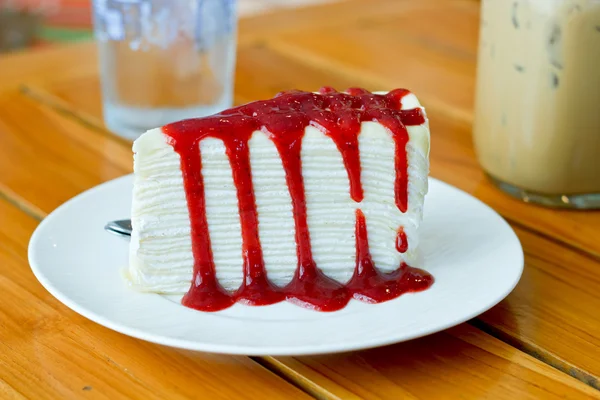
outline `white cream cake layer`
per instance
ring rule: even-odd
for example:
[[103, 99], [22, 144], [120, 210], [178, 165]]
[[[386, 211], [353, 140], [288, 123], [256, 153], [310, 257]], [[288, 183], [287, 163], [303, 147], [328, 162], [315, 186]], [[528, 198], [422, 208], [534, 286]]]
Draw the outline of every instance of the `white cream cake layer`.
[[[402, 261], [415, 266], [417, 259], [418, 227], [422, 217], [422, 207], [427, 188], [429, 141], [428, 124], [407, 127], [410, 139], [407, 146], [409, 167], [408, 210], [404, 214], [396, 208], [394, 187], [395, 177], [394, 142], [389, 131], [377, 122], [362, 122], [359, 138], [361, 166], [361, 181], [364, 191], [364, 200], [358, 204], [351, 199], [348, 176], [340, 153], [332, 140], [317, 128], [310, 126], [306, 128], [302, 144], [301, 160], [306, 195], [308, 223], [314, 260], [325, 274], [342, 283], [349, 281], [355, 267], [355, 209], [362, 209], [366, 217], [370, 251], [377, 268], [384, 271], [396, 270]], [[132, 210], [132, 233], [130, 253], [129, 278], [135, 288], [145, 291], [177, 294], [187, 292], [192, 278], [193, 260], [189, 218], [179, 157], [160, 129], [153, 129], [134, 142], [134, 188]], [[251, 168], [259, 222], [259, 234], [268, 278], [281, 287], [291, 280], [297, 265], [295, 234], [291, 200], [281, 160], [273, 142], [263, 132], [255, 131], [249, 142]], [[200, 142], [208, 225], [217, 278], [226, 290], [235, 290], [241, 285], [242, 277], [241, 230], [235, 186], [223, 143], [219, 139], [207, 138]], [[396, 250], [396, 235], [400, 225], [404, 228], [409, 244], [409, 252], [402, 254]], [[403, 109], [421, 107], [416, 98], [412, 93], [403, 99]]]

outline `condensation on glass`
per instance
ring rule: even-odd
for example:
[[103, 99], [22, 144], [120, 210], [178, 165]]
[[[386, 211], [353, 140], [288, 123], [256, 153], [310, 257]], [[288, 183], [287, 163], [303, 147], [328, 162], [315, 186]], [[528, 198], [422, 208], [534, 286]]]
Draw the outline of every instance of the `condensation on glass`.
[[480, 32], [474, 137], [478, 158], [485, 171], [501, 189], [524, 200], [551, 206], [579, 208], [600, 208], [600, 0], [483, 0]]
[[213, 114], [232, 105], [236, 39], [236, 16], [234, 0], [94, 0], [94, 11], [95, 33], [99, 49], [104, 118], [108, 128], [123, 136], [135, 138], [146, 130], [182, 119]]

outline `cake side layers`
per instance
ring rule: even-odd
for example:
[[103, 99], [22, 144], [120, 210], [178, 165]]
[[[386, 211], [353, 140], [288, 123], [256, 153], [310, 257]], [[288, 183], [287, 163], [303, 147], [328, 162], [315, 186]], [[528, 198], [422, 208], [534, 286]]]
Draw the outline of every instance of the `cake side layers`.
[[[359, 136], [364, 200], [358, 204], [350, 198], [348, 178], [339, 153], [333, 141], [316, 128], [308, 127], [303, 138], [302, 162], [306, 188], [308, 223], [315, 262], [327, 276], [345, 284], [352, 275], [356, 258], [355, 239], [355, 208], [361, 208], [366, 216], [371, 253], [376, 266], [383, 271], [396, 270], [402, 261], [415, 266], [418, 244], [418, 227], [422, 214], [423, 197], [427, 189], [427, 148], [411, 138], [408, 145], [409, 165], [409, 210], [402, 214], [394, 204], [394, 146], [389, 133], [378, 123], [364, 122]], [[151, 130], [136, 142], [134, 201], [132, 212], [133, 231], [130, 264], [130, 280], [142, 290], [165, 293], [186, 293], [191, 279], [193, 260], [191, 248], [189, 217], [181, 173], [179, 156], [167, 142], [167, 137], [159, 130]], [[255, 131], [249, 142], [255, 194], [259, 218], [259, 232], [268, 278], [280, 287], [291, 281], [297, 263], [291, 200], [285, 181], [285, 173], [274, 145], [264, 132]], [[200, 142], [209, 232], [218, 281], [228, 290], [236, 290], [242, 282], [242, 268], [240, 223], [237, 198], [230, 165], [222, 142], [217, 139], [207, 138]], [[409, 243], [408, 251], [402, 255], [395, 248], [397, 228], [403, 226]], [[420, 136], [426, 134], [426, 127], [409, 127], [409, 133]]]
[[189, 286], [193, 270], [194, 260], [191, 250], [190, 222], [180, 165], [180, 157], [167, 142], [161, 129], [154, 129], [145, 133], [133, 143], [134, 161], [134, 181], [131, 217], [132, 229], [130, 248], [129, 267], [127, 271], [128, 278], [136, 290], [163, 293], [184, 293]]

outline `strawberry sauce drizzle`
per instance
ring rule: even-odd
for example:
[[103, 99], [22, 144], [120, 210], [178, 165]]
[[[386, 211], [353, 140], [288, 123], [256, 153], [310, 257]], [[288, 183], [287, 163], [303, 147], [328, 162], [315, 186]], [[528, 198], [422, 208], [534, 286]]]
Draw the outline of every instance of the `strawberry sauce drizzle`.
[[357, 299], [369, 303], [378, 303], [395, 298], [406, 292], [413, 292], [425, 290], [433, 284], [433, 277], [425, 271], [408, 266], [405, 262], [401, 264], [400, 268], [389, 273], [384, 273], [375, 268], [369, 249], [366, 220], [362, 211], [357, 208], [355, 231], [357, 255], [354, 275], [346, 285], [347, 290]]
[[[362, 121], [377, 121], [387, 128], [395, 143], [395, 198], [398, 209], [404, 213], [408, 208], [408, 164], [406, 148], [409, 139], [406, 126], [424, 124], [425, 118], [420, 108], [401, 110], [402, 98], [411, 92], [404, 89], [397, 89], [385, 95], [373, 94], [363, 89], [351, 88], [345, 93], [340, 93], [331, 88], [322, 88], [318, 94], [299, 91], [284, 92], [269, 100], [250, 103], [209, 117], [185, 120], [167, 125], [163, 129], [174, 149], [180, 156], [191, 227], [194, 268], [192, 284], [182, 303], [186, 306], [204, 311], [219, 311], [239, 302], [254, 305], [266, 305], [286, 300], [318, 311], [334, 311], [343, 308], [352, 297], [374, 303], [389, 300], [407, 292], [424, 290], [433, 283], [433, 278], [427, 272], [403, 264], [392, 273], [381, 273], [375, 268], [369, 252], [365, 215], [358, 208], [356, 212], [356, 267], [352, 278], [345, 286], [326, 276], [317, 266], [313, 258], [307, 221], [306, 197], [302, 173], [301, 148], [305, 128], [309, 125], [316, 127], [333, 140], [341, 154], [349, 178], [351, 198], [357, 203], [363, 201], [364, 193], [360, 179], [361, 173], [358, 139]], [[274, 285], [267, 278], [258, 230], [259, 221], [253, 186], [248, 143], [252, 133], [257, 130], [265, 132], [274, 143], [282, 160], [293, 209], [298, 264], [292, 282], [281, 288]], [[228, 293], [219, 283], [216, 277], [205, 209], [204, 184], [201, 172], [202, 164], [199, 148], [200, 141], [207, 137], [223, 140], [230, 163], [237, 193], [242, 235], [243, 283], [235, 293]]]
[[400, 227], [397, 233], [396, 243], [396, 247], [397, 251], [401, 253], [405, 253], [408, 249], [408, 239], [403, 227]]

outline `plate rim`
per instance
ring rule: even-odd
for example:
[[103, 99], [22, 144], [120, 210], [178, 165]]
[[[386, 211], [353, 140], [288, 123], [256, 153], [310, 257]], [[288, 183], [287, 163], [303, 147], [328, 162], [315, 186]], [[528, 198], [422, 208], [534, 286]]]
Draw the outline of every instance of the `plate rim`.
[[[458, 318], [412, 334], [392, 336], [388, 335], [379, 336], [375, 335], [356, 341], [341, 341], [334, 344], [328, 343], [324, 345], [314, 344], [295, 346], [291, 347], [262, 345], [257, 347], [242, 345], [213, 343], [176, 338], [154, 333], [149, 333], [139, 328], [123, 325], [97, 313], [81, 305], [57, 288], [51, 280], [46, 277], [39, 265], [35, 252], [44, 230], [56, 219], [61, 217], [61, 213], [73, 203], [103, 190], [105, 186], [113, 185], [123, 180], [132, 179], [133, 174], [128, 174], [123, 176], [101, 183], [71, 198], [49, 213], [37, 226], [30, 238], [28, 246], [28, 259], [30, 267], [35, 277], [50, 294], [74, 312], [98, 324], [115, 331], [132, 337], [165, 346], [195, 351], [234, 355], [263, 356], [294, 356], [328, 354], [361, 350], [399, 343], [415, 339], [439, 332], [461, 324], [491, 309], [508, 296], [514, 289], [521, 279], [524, 269], [524, 254], [522, 245], [514, 230], [502, 216], [487, 204], [468, 193], [452, 185], [430, 176], [429, 180], [453, 190], [458, 191], [474, 200], [489, 211], [495, 214], [508, 229], [518, 245], [518, 273], [515, 273], [513, 281], [486, 306], [465, 314]], [[148, 293], [148, 295], [161, 296], [155, 293]]]

